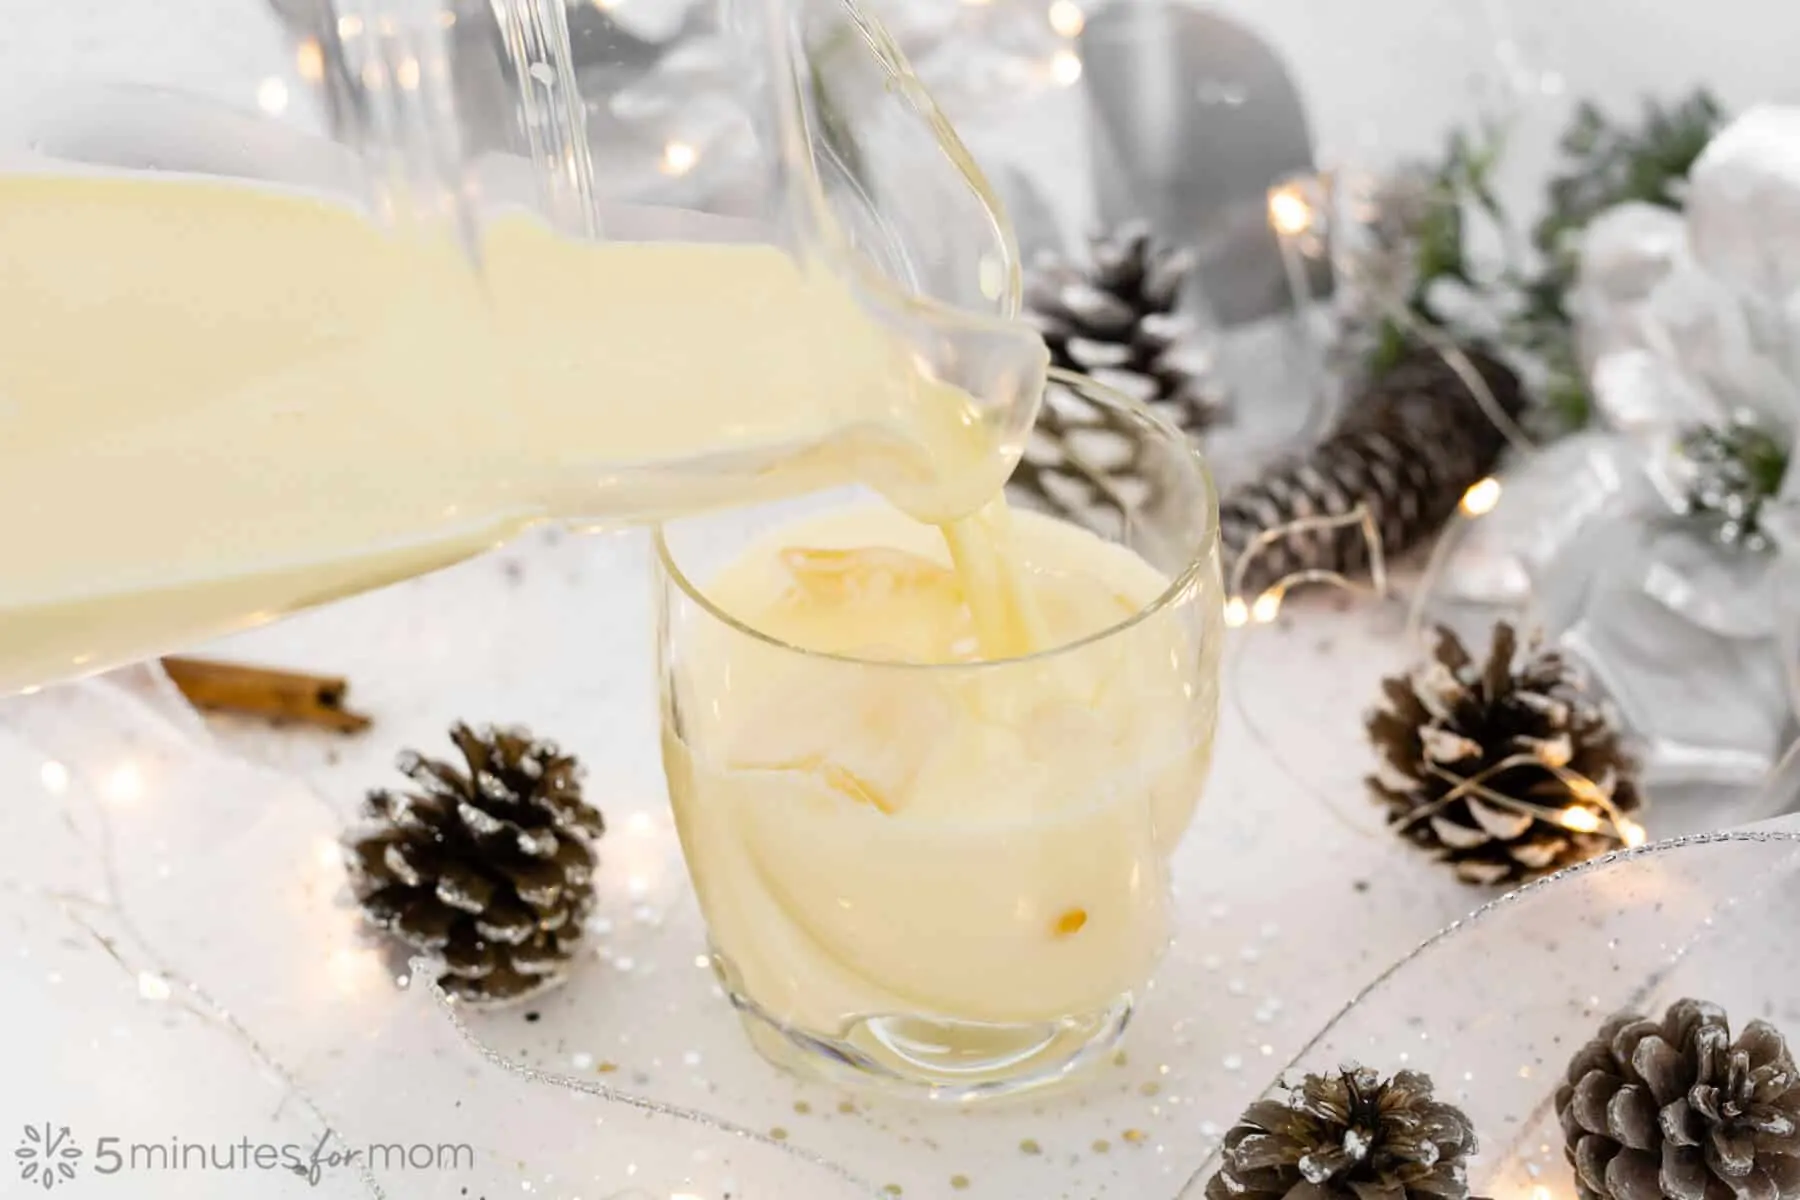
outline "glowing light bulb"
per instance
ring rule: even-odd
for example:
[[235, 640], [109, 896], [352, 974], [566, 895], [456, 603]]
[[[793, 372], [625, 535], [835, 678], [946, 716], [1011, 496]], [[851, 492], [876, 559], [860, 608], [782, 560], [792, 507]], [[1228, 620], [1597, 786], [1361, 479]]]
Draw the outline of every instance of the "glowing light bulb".
[[341, 16], [337, 22], [337, 31], [340, 39], [347, 40], [360, 36], [363, 31], [363, 23], [360, 17], [353, 16]]
[[636, 812], [630, 817], [627, 824], [632, 833], [640, 835], [647, 835], [652, 831], [653, 825], [652, 820], [648, 813], [642, 812]]
[[1274, 621], [1280, 609], [1282, 596], [1278, 591], [1270, 590], [1259, 596], [1250, 608], [1250, 617], [1258, 623], [1268, 623]]
[[1593, 833], [1600, 829], [1601, 821], [1598, 815], [1587, 807], [1572, 806], [1562, 810], [1558, 817], [1558, 822], [1564, 827], [1572, 831], [1583, 833]]
[[133, 803], [142, 798], [144, 787], [142, 774], [135, 765], [127, 763], [116, 767], [107, 778], [105, 789], [107, 797], [115, 802], [125, 804]]
[[698, 158], [698, 151], [690, 144], [678, 141], [670, 141], [664, 148], [661, 165], [661, 170], [666, 174], [679, 176], [687, 173], [696, 165]]
[[1618, 822], [1620, 832], [1626, 846], [1633, 848], [1641, 846], [1647, 841], [1647, 834], [1644, 828], [1635, 822], [1622, 817]]
[[1589, 779], [1577, 775], [1567, 779], [1567, 785], [1571, 794], [1577, 801], [1604, 809], [1611, 798]]
[[1056, 52], [1051, 61], [1051, 74], [1056, 83], [1062, 86], [1071, 86], [1081, 78], [1083, 68], [1081, 60], [1073, 51], [1064, 50]]
[[400, 61], [397, 65], [395, 75], [396, 81], [401, 89], [410, 91], [418, 89], [422, 73], [421, 63], [416, 57], [408, 56]]
[[334, 871], [343, 865], [343, 857], [339, 844], [328, 839], [320, 839], [315, 846], [315, 860], [321, 868], [328, 871]]
[[1071, 0], [1056, 0], [1050, 6], [1048, 12], [1049, 23], [1054, 31], [1059, 35], [1066, 38], [1074, 38], [1082, 32], [1085, 26], [1085, 16], [1080, 7]]
[[270, 115], [278, 115], [285, 111], [289, 102], [289, 91], [286, 82], [276, 77], [270, 77], [263, 80], [258, 87], [256, 95], [257, 106]]
[[341, 995], [352, 996], [366, 992], [375, 986], [376, 980], [386, 980], [386, 970], [379, 957], [369, 950], [347, 947], [340, 947], [332, 951], [328, 963], [327, 973], [334, 989]]
[[314, 38], [307, 38], [297, 45], [295, 56], [296, 72], [304, 82], [316, 84], [323, 79], [325, 72], [324, 54], [319, 42]]
[[1270, 221], [1277, 233], [1291, 237], [1304, 233], [1312, 228], [1314, 221], [1314, 212], [1311, 205], [1294, 185], [1287, 185], [1270, 192], [1268, 203]]
[[1531, 1189], [1530, 1200], [1552, 1200], [1552, 1192], [1547, 1186], [1540, 1184], [1535, 1186]]
[[1465, 493], [1460, 503], [1461, 511], [1468, 516], [1477, 517], [1489, 513], [1496, 507], [1502, 492], [1502, 486], [1498, 480], [1492, 477], [1487, 477], [1470, 486]]
[[40, 780], [45, 789], [52, 794], [63, 794], [70, 784], [70, 774], [66, 766], [54, 760], [50, 760], [43, 763], [40, 769]]
[[1249, 618], [1249, 608], [1240, 597], [1234, 597], [1227, 601], [1224, 607], [1224, 621], [1227, 626], [1233, 628], [1241, 627], [1246, 624]]

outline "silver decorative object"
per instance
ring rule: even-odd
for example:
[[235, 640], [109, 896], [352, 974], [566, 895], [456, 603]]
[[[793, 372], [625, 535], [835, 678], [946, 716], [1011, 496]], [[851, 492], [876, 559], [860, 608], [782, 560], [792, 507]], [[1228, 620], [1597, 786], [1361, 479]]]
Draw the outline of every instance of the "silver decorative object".
[[[1270, 189], [1287, 179], [1315, 174], [1310, 129], [1300, 94], [1282, 61], [1260, 37], [1217, 13], [1179, 0], [1119, 0], [1091, 16], [1078, 42], [1090, 102], [1100, 218], [1109, 226], [1144, 218], [1167, 243], [1195, 247], [1201, 260], [1197, 274], [1219, 322], [1237, 326], [1289, 309], [1294, 300], [1270, 214]], [[1330, 278], [1324, 255], [1318, 258], [1310, 284], [1317, 294]]]
[[[1769, 501], [1748, 484], [1800, 433], [1800, 307], [1786, 291], [1800, 287], [1800, 109], [1754, 111], [1721, 133], [1695, 166], [1685, 216], [1629, 204], [1597, 218], [1585, 233], [1574, 308], [1601, 429], [1551, 447], [1505, 478], [1498, 507], [1468, 530], [1447, 561], [1447, 598], [1514, 605], [1529, 598], [1550, 633], [1587, 664], [1646, 743], [1646, 783], [1658, 791], [1754, 784], [1775, 764], [1793, 733], [1800, 646], [1800, 484], [1790, 470], [1782, 496]], [[1762, 439], [1758, 473], [1716, 459], [1747, 431]]]
[[1558, 571], [1572, 546], [1591, 531], [1595, 520], [1654, 507], [1657, 499], [1637, 448], [1609, 433], [1585, 431], [1550, 446], [1505, 476], [1501, 500], [1493, 511], [1471, 525], [1456, 547], [1440, 594], [1453, 601], [1507, 607], [1520, 606], [1534, 598], [1552, 624], [1572, 620], [1583, 597], [1580, 585], [1564, 588]]
[[1578, 349], [1582, 371], [1591, 378], [1598, 360], [1607, 354], [1643, 342], [1642, 307], [1678, 265], [1687, 261], [1687, 226], [1681, 214], [1657, 205], [1633, 202], [1618, 206], [1595, 219], [1583, 233], [1582, 277], [1569, 299], [1583, 333]]
[[1067, 250], [1064, 228], [1050, 199], [1041, 184], [1026, 172], [1014, 166], [1006, 166], [993, 173], [993, 182], [1011, 220], [1022, 258], [1029, 262], [1046, 253], [1061, 257]]
[[1776, 634], [1791, 707], [1800, 714], [1800, 472], [1790, 471], [1785, 492], [1777, 503], [1768, 507], [1761, 519], [1761, 527], [1779, 549], [1771, 574]]
[[1800, 107], [1763, 106], [1749, 111], [1716, 137], [1693, 168], [1686, 204], [1693, 256], [1709, 274], [1742, 295], [1779, 306], [1789, 303], [1800, 289]]
[[1629, 725], [1647, 737], [1646, 780], [1653, 783], [1755, 785], [1774, 766], [1791, 720], [1786, 683], [1776, 641], [1773, 559], [1766, 555], [1725, 553], [1698, 533], [1638, 520], [1616, 522], [1593, 544], [1588, 593], [1575, 620], [1559, 632], [1561, 643], [1585, 661], [1619, 706]]

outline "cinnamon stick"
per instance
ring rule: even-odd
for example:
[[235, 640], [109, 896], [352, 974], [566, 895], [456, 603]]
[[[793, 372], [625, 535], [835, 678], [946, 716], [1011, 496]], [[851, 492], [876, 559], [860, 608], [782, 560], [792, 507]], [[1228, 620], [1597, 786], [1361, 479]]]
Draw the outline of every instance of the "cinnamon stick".
[[242, 714], [276, 723], [291, 722], [348, 733], [360, 732], [372, 723], [369, 717], [344, 708], [348, 682], [341, 678], [278, 670], [237, 663], [187, 657], [165, 657], [160, 662], [166, 674], [192, 705], [203, 711]]

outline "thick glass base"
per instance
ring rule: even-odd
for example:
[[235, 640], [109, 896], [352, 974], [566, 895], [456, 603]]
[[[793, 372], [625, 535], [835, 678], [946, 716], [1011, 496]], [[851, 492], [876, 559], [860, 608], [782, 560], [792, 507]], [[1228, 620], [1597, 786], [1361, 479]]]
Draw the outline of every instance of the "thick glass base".
[[767, 1059], [784, 1069], [838, 1083], [938, 1100], [966, 1101], [1015, 1095], [1063, 1083], [1106, 1060], [1117, 1047], [1133, 1012], [1133, 997], [1127, 993], [1105, 1009], [1044, 1022], [1001, 1024], [959, 1021], [936, 1017], [884, 1016], [861, 1019], [833, 1038], [789, 1026], [760, 1008], [754, 1001], [728, 985], [726, 994], [739, 1011], [752, 1044]]

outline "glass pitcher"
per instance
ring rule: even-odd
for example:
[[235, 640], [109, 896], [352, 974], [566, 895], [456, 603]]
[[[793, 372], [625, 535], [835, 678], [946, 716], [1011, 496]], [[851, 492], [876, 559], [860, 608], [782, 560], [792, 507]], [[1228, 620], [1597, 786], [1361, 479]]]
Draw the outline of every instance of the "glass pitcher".
[[879, 27], [849, 0], [745, 0], [707, 7], [653, 0], [173, 0], [162, 5], [36, 4], [13, 16], [0, 47], [0, 564], [0, 693], [142, 656], [455, 561], [543, 519], [628, 523], [859, 479], [928, 520], [969, 512], [1000, 487], [1034, 418], [1047, 356], [1019, 311], [1018, 265], [1010, 231], [978, 172]]

